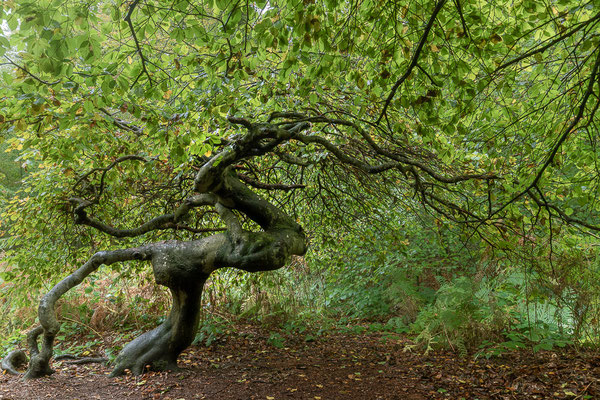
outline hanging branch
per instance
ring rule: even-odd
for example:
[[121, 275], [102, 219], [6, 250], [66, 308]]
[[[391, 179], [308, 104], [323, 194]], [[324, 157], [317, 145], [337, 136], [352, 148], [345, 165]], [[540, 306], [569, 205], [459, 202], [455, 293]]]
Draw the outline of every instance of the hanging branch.
[[[582, 100], [577, 114], [571, 123], [561, 136], [551, 151], [546, 161], [542, 167], [537, 173], [535, 178], [526, 191], [528, 191], [532, 188], [537, 185], [547, 167], [552, 163], [559, 149], [583, 117], [587, 102], [593, 92], [593, 88], [600, 68], [600, 46], [596, 47], [597, 57], [590, 76], [587, 88]], [[589, 118], [591, 120], [593, 117], [593, 113]]]
[[258, 189], [269, 190], [277, 190], [288, 191], [296, 189], [301, 189], [307, 186], [303, 184], [289, 184], [291, 185], [283, 184], [270, 184], [258, 181], [251, 178], [243, 174], [237, 174], [240, 180]]
[[80, 207], [84, 208], [90, 205], [98, 203], [99, 199], [103, 192], [104, 188], [105, 177], [108, 171], [109, 171], [117, 165], [122, 162], [130, 160], [146, 162], [148, 161], [144, 157], [136, 155], [126, 155], [118, 158], [106, 167], [100, 168], [94, 168], [89, 171], [80, 177], [73, 187], [75, 189], [87, 178], [92, 174], [96, 172], [102, 171], [100, 182], [100, 186], [98, 192], [94, 195], [94, 200], [90, 201], [86, 201], [84, 206], [81, 205], [85, 202], [80, 201]]
[[4, 55], [4, 58], [8, 60], [10, 65], [12, 65], [32, 77], [32, 78], [45, 85], [52, 86], [57, 84], [61, 82], [61, 80], [60, 79], [56, 81], [52, 82], [49, 82], [42, 79], [32, 73], [27, 69], [11, 60], [8, 56]]
[[318, 136], [295, 135], [294, 139], [298, 140], [304, 143], [316, 143], [321, 145], [330, 151], [344, 163], [356, 166], [370, 173], [378, 173], [388, 169], [397, 168], [401, 171], [406, 171], [406, 166], [412, 166], [417, 168], [439, 182], [452, 184], [475, 179], [486, 180], [494, 180], [500, 178], [495, 174], [467, 174], [451, 176], [442, 175], [438, 173], [431, 168], [419, 161], [411, 159], [402, 154], [395, 153], [378, 145], [369, 134], [360, 126], [356, 123], [344, 119], [334, 118], [329, 118], [322, 115], [314, 117], [309, 117], [305, 115], [297, 113], [273, 113], [268, 121], [278, 118], [285, 118], [294, 119], [298, 122], [303, 121], [314, 123], [325, 123], [337, 126], [347, 126], [357, 131], [373, 151], [391, 161], [384, 162], [379, 165], [367, 165], [351, 157], [346, 155], [333, 144], [326, 139]]
[[503, 64], [496, 68], [494, 74], [522, 60], [530, 57], [536, 54], [541, 53], [559, 43], [563, 42], [567, 38], [573, 35], [579, 31], [593, 22], [600, 20], [600, 13], [598, 13], [588, 20], [579, 24], [572, 29], [561, 35], [556, 38], [545, 45], [531, 50], [514, 59], [507, 62]]
[[467, 37], [470, 37], [468, 26], [466, 23], [463, 13], [461, 5], [460, 0], [454, 0], [461, 22], [464, 32]]
[[[532, 189], [536, 188], [545, 171], [553, 161], [559, 149], [569, 136], [575, 129], [583, 117], [589, 97], [594, 96], [593, 90], [595, 82], [600, 75], [600, 45], [596, 48], [597, 58], [590, 74], [588, 85], [580, 104], [577, 113], [569, 125], [560, 136], [548, 155], [546, 160], [535, 176], [532, 182], [524, 189], [518, 193], [501, 206], [495, 211], [491, 213], [487, 218], [490, 219], [527, 194], [531, 197]], [[595, 229], [571, 218], [568, 219], [571, 221], [577, 223], [590, 229]], [[591, 121], [597, 109], [596, 106], [588, 119]], [[532, 199], [537, 203], [536, 199]]]
[[[568, 215], [556, 205], [549, 203], [545, 198], [538, 198], [531, 189], [528, 193], [529, 197], [534, 201], [539, 208], [546, 208], [551, 218], [552, 216], [550, 209], [557, 213], [561, 220], [562, 220], [568, 224], [573, 224], [582, 226], [588, 229], [596, 231], [600, 231], [600, 226], [593, 225], [577, 218], [573, 218]], [[538, 187], [534, 188], [541, 194], [541, 192]]]
[[398, 89], [402, 84], [410, 75], [415, 67], [416, 67], [423, 48], [427, 40], [428, 35], [432, 28], [436, 18], [445, 3], [446, 0], [440, 0], [436, 6], [427, 24], [407, 69], [394, 85], [384, 104], [383, 109], [376, 122], [378, 125], [386, 114], [387, 109], [394, 97]]
[[153, 81], [147, 69], [146, 64], [146, 59], [142, 51], [140, 44], [136, 35], [134, 27], [131, 18], [133, 12], [136, 6], [139, 4], [140, 0], [134, 0], [129, 7], [128, 12], [124, 19], [128, 24], [136, 45], [137, 51], [140, 57], [142, 65], [142, 70], [135, 80], [131, 86], [132, 89], [143, 74], [146, 74], [149, 80], [151, 88], [153, 85]]

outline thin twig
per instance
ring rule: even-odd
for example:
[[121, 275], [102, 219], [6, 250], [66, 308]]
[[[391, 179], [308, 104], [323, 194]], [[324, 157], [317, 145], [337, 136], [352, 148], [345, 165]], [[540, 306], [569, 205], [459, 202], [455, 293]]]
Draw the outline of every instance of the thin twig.
[[139, 79], [141, 75], [145, 73], [148, 77], [151, 88], [153, 84], [153, 81], [146, 67], [146, 59], [143, 54], [140, 44], [136, 35], [134, 27], [131, 18], [133, 12], [136, 6], [139, 4], [140, 0], [134, 0], [129, 7], [128, 12], [124, 19], [128, 24], [136, 45], [137, 51], [140, 57], [142, 65], [142, 71], [136, 78], [131, 86], [132, 89]]
[[446, 0], [440, 0], [433, 11], [423, 33], [409, 65], [405, 72], [394, 85], [385, 102], [383, 109], [376, 122], [377, 125], [383, 118], [398, 89], [402, 84], [410, 75], [415, 66], [416, 67], [423, 48], [437, 16], [445, 3]]
[[4, 55], [4, 56], [9, 62], [12, 65], [24, 72], [39, 82], [46, 85], [51, 86], [55, 85], [61, 82], [61, 80], [60, 79], [54, 82], [49, 82], [42, 79], [32, 73], [27, 69], [11, 60], [8, 56]]
[[536, 54], [541, 53], [558, 43], [561, 43], [565, 39], [571, 36], [591, 23], [595, 21], [600, 19], [600, 13], [597, 13], [595, 16], [584, 22], [562, 35], [551, 41], [545, 45], [529, 51], [516, 58], [501, 65], [493, 72], [496, 73], [522, 60], [532, 56]]

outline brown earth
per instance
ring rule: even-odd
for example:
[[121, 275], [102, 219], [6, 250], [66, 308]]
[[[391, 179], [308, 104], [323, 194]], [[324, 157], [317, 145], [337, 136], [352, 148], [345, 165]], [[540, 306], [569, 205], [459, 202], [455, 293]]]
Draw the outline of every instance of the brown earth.
[[140, 377], [108, 378], [110, 368], [97, 364], [75, 366], [57, 362], [53, 366], [58, 370], [53, 376], [23, 383], [18, 376], [0, 375], [0, 400], [42, 399], [78, 400], [91, 399], [166, 399], [176, 400], [209, 399], [313, 399], [396, 399], [403, 400], [432, 399], [600, 399], [600, 353], [568, 351], [536, 353], [521, 351], [494, 358], [459, 358], [454, 353], [437, 351], [428, 354], [407, 350], [408, 340], [402, 337], [385, 334], [352, 335], [348, 334], [333, 334], [308, 343], [302, 338], [289, 338], [282, 349], [269, 344], [268, 335], [247, 328], [245, 332], [230, 335], [209, 347], [193, 346], [180, 357], [180, 371], [165, 373], [148, 373]]

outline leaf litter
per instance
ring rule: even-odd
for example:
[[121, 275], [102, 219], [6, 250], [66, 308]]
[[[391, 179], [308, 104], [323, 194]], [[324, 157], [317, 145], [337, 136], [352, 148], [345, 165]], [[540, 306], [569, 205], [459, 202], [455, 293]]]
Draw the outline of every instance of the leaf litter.
[[268, 400], [291, 399], [387, 399], [410, 400], [433, 399], [568, 399], [576, 400], [600, 398], [600, 355], [594, 352], [582, 352], [571, 349], [537, 352], [523, 350], [488, 359], [470, 357], [462, 358], [448, 351], [431, 351], [426, 354], [407, 350], [411, 343], [406, 337], [377, 334], [352, 335], [336, 333], [308, 343], [293, 337], [288, 337], [283, 348], [269, 344], [269, 333], [248, 325], [239, 332], [220, 339], [209, 347], [191, 346], [179, 359], [180, 370], [169, 372], [149, 372], [139, 377], [129, 376], [109, 378], [110, 368], [100, 364], [84, 365], [54, 363], [55, 375], [24, 383], [19, 377], [0, 375], [0, 400], [52, 399], [68, 400], [107, 399], [187, 400], [206, 399], [257, 399]]

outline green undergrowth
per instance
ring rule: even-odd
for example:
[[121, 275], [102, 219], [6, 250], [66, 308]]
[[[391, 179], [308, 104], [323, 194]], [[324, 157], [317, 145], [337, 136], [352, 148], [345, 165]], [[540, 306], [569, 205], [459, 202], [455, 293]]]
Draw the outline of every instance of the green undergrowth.
[[[333, 245], [313, 246], [305, 258], [295, 258], [289, 266], [277, 271], [250, 274], [231, 269], [219, 270], [207, 282], [203, 296], [201, 322], [195, 340], [195, 345], [210, 346], [225, 340], [230, 335], [240, 334], [240, 326], [253, 325], [266, 332], [267, 342], [274, 347], [284, 347], [291, 342], [301, 341], [310, 343], [332, 333], [356, 335], [363, 334], [402, 335], [413, 340], [407, 348], [425, 352], [444, 347], [462, 356], [489, 357], [520, 349], [537, 351], [550, 350], [572, 345], [597, 347], [599, 342], [596, 322], [600, 316], [599, 259], [596, 245], [583, 243], [575, 246], [566, 239], [555, 243], [551, 263], [547, 255], [530, 248], [510, 254], [497, 252], [484, 244], [461, 239], [460, 234], [443, 225], [432, 224], [426, 229], [383, 233], [375, 229], [344, 237]], [[108, 356], [114, 357], [122, 344], [161, 322], [168, 313], [171, 304], [167, 292], [153, 283], [150, 274], [119, 274], [110, 269], [103, 269], [59, 302], [57, 311], [63, 323], [58, 339], [57, 354], [68, 353], [84, 354], [117, 342]], [[0, 328], [5, 334], [0, 341], [0, 352], [24, 346], [24, 335], [35, 323], [35, 293], [30, 293], [25, 297], [12, 296], [14, 287], [5, 282], [0, 289], [6, 294], [0, 301], [2, 316]]]
[[[408, 233], [383, 233], [375, 229], [337, 241], [331, 246], [313, 247], [305, 259], [296, 260], [291, 267], [279, 271], [252, 275], [230, 271], [216, 277], [208, 307], [233, 316], [230, 321], [250, 321], [273, 329], [271, 341], [274, 346], [284, 346], [286, 340], [301, 338], [314, 341], [324, 332], [403, 334], [413, 339], [413, 347], [423, 352], [445, 347], [463, 356], [489, 357], [520, 349], [536, 351], [550, 350], [572, 345], [597, 347], [599, 342], [596, 322], [600, 309], [598, 299], [599, 259], [595, 244], [582, 241], [575, 246], [568, 234], [555, 240], [551, 255], [543, 244], [522, 243], [522, 238], [515, 238], [513, 251], [500, 251], [488, 244], [471, 241], [443, 224], [431, 224], [428, 229], [415, 230]], [[214, 326], [201, 328], [200, 340], [211, 339], [211, 330], [222, 331], [227, 321], [221, 320]]]

